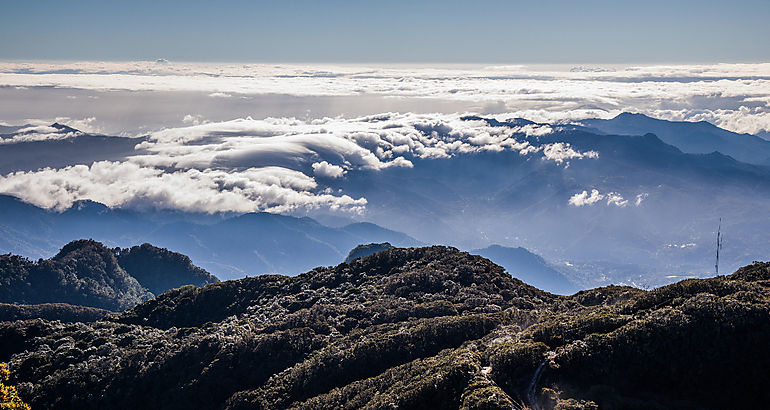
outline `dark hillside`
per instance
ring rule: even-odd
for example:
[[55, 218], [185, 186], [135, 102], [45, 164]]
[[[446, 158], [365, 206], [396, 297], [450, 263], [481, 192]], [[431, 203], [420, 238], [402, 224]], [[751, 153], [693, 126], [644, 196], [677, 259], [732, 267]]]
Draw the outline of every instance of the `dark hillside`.
[[22, 257], [11, 255], [0, 255], [0, 302], [29, 304], [50, 303], [65, 303], [114, 310], [122, 310], [153, 297], [137, 281], [120, 267], [112, 251], [98, 242], [90, 240], [79, 240], [65, 245], [57, 255], [50, 259], [34, 262]]
[[[427, 248], [392, 249], [330, 268], [319, 268], [295, 277], [268, 275], [223, 282], [200, 288], [185, 287], [165, 293], [124, 313], [118, 320], [124, 323], [143, 324], [161, 328], [199, 326], [207, 322], [219, 322], [230, 316], [245, 315], [268, 326], [312, 325], [327, 332], [333, 328], [342, 332], [379, 323], [399, 321], [435, 310], [439, 313], [496, 312], [513, 305], [529, 308], [551, 300], [554, 296], [531, 287], [505, 273], [502, 268], [483, 258], [449, 248], [436, 246]], [[291, 323], [279, 325], [285, 319]]]
[[200, 288], [186, 287], [165, 293], [126, 312], [95, 323], [72, 323], [32, 320], [0, 323], [0, 360], [8, 361], [22, 398], [36, 408], [262, 408], [466, 408], [489, 409], [532, 408], [586, 409], [711, 408], [761, 408], [770, 398], [765, 386], [770, 382], [770, 264], [756, 263], [728, 276], [685, 281], [650, 291], [614, 286], [583, 291], [569, 297], [551, 295], [520, 282], [489, 261], [451, 248], [432, 247], [412, 249], [391, 249], [330, 268], [320, 268], [296, 277], [273, 275], [216, 283]]
[[193, 265], [189, 257], [163, 248], [159, 248], [146, 243], [139, 246], [135, 246], [128, 249], [119, 249], [115, 252], [119, 265], [132, 276], [144, 287], [154, 294], [158, 295], [169, 289], [173, 289], [186, 285], [203, 286], [220, 281], [203, 269]]
[[[204, 270], [193, 265], [187, 256], [145, 244], [128, 249], [110, 249], [93, 240], [79, 240], [67, 243], [54, 258], [34, 262], [16, 255], [0, 255], [0, 302], [16, 304], [67, 304], [119, 311], [132, 307], [166, 290], [187, 285], [202, 286], [219, 280]], [[75, 312], [75, 306], [54, 305], [36, 308], [31, 306], [4, 309], [12, 317], [38, 317], [52, 319], [59, 317], [63, 319], [77, 317], [84, 312]], [[40, 316], [30, 316], [37, 312]], [[95, 317], [89, 313], [86, 317]]]

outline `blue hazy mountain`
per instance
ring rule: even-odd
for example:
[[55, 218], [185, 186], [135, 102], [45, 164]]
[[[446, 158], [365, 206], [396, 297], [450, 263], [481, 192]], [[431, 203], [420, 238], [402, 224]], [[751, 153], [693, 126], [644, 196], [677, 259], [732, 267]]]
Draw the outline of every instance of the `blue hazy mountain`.
[[[135, 146], [145, 140], [145, 138], [127, 138], [85, 133], [65, 125], [55, 123], [45, 128], [50, 136], [43, 140], [35, 140], [33, 131], [19, 131], [29, 128], [36, 128], [28, 126], [0, 128], [0, 174], [5, 174], [16, 171], [28, 171], [46, 167], [60, 168], [72, 165], [84, 164], [89, 165], [96, 161], [120, 159], [131, 153], [136, 153]], [[31, 139], [18, 142], [2, 144], [2, 140], [26, 137]]]
[[705, 121], [696, 122], [676, 121], [670, 121], [652, 118], [641, 114], [623, 113], [609, 120], [599, 119], [591, 119], [579, 121], [589, 130], [604, 134], [643, 135], [649, 133], [653, 133], [666, 143], [674, 146], [686, 153], [707, 154], [716, 151], [740, 161], [753, 164], [770, 165], [770, 141], [751, 134], [740, 134], [723, 129]]
[[[651, 133], [639, 135], [611, 135], [579, 129], [555, 127], [553, 133], [528, 138], [540, 144], [566, 143], [579, 152], [596, 151], [599, 157], [559, 163], [533, 158], [508, 151], [475, 153], [437, 159], [411, 158], [414, 167], [352, 172], [329, 184], [332, 188], [367, 200], [367, 217], [370, 221], [410, 235], [425, 243], [447, 243], [463, 249], [479, 249], [494, 243], [528, 249], [550, 260], [573, 264], [581, 273], [580, 287], [616, 282], [643, 284], [646, 279], [658, 285], [688, 275], [708, 275], [714, 271], [714, 239], [720, 216], [729, 235], [722, 258], [723, 269], [730, 270], [770, 254], [766, 233], [770, 227], [770, 168], [745, 163], [718, 152], [703, 154], [686, 153]], [[603, 199], [581, 206], [570, 205], [570, 198], [584, 191], [589, 195], [595, 188]], [[489, 119], [489, 124], [496, 127], [515, 127], [524, 124], [522, 120], [500, 121]], [[623, 196], [619, 202], [607, 203], [611, 192]]]
[[111, 246], [127, 247], [146, 242], [190, 256], [193, 262], [223, 279], [228, 279], [263, 273], [276, 273], [294, 274], [319, 266], [335, 264], [342, 260], [350, 249], [361, 243], [385, 241], [407, 247], [422, 244], [409, 236], [369, 223], [356, 223], [337, 228], [327, 227], [310, 218], [302, 218], [266, 213], [250, 213], [233, 217], [223, 216], [218, 220], [214, 217], [205, 215], [153, 212], [137, 212], [109, 208], [93, 201], [79, 201], [63, 212], [48, 211], [23, 202], [12, 196], [0, 195], [0, 253], [12, 253], [34, 258], [51, 256], [63, 243], [82, 238], [92, 238]]
[[503, 267], [511, 276], [540, 289], [559, 294], [572, 294], [581, 289], [549, 264], [540, 256], [520, 247], [516, 248], [505, 247], [498, 245], [493, 245], [488, 247], [469, 251], [469, 253], [479, 255]]

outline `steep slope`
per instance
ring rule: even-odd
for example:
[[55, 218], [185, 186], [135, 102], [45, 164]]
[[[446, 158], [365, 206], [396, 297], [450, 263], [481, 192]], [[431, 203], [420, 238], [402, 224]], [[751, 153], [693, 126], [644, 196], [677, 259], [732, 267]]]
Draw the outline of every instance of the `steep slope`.
[[50, 259], [34, 262], [18, 256], [10, 255], [0, 255], [0, 274], [3, 282], [0, 288], [0, 302], [34, 304], [56, 302], [95, 307], [112, 310], [122, 310], [133, 306], [153, 296], [120, 267], [112, 251], [101, 244], [92, 240], [78, 240], [65, 245], [57, 255]]
[[118, 263], [126, 272], [132, 276], [145, 288], [157, 296], [167, 290], [177, 288], [186, 285], [203, 286], [220, 281], [214, 276], [193, 264], [187, 256], [145, 243], [139, 246], [135, 246], [128, 249], [116, 249], [115, 251]]
[[391, 249], [332, 268], [320, 268], [296, 277], [273, 275], [170, 291], [113, 319], [89, 324], [65, 324], [41, 320], [0, 323], [0, 360], [8, 361], [22, 398], [37, 408], [308, 408], [483, 408], [487, 409], [538, 408], [757, 408], [770, 399], [770, 393], [764, 387], [770, 380], [770, 352], [770, 263], [757, 263], [730, 276], [682, 282], [651, 291], [615, 286], [580, 292], [570, 297], [554, 296], [523, 284], [489, 261], [448, 247]]
[[535, 287], [557, 294], [572, 294], [579, 290], [578, 286], [552, 267], [541, 257], [521, 247], [513, 248], [493, 245], [489, 247], [470, 251], [470, 253], [482, 256], [505, 268], [511, 275]]

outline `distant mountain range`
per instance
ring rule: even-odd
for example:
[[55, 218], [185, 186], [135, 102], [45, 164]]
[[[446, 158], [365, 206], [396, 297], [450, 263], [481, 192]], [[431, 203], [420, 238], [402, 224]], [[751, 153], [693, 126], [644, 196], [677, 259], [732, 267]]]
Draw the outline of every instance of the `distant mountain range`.
[[[141, 137], [135, 138], [125, 138], [86, 133], [59, 123], [44, 127], [36, 126], [0, 127], [0, 174], [19, 171], [31, 171], [47, 167], [57, 168], [80, 164], [90, 164], [95, 161], [120, 159], [129, 154], [136, 153], [135, 146], [146, 139]], [[47, 138], [43, 140], [34, 138], [42, 132]], [[19, 142], [9, 143], [14, 138]]]
[[[597, 158], [568, 159], [561, 162], [538, 160], [509, 151], [477, 153], [438, 159], [412, 159], [413, 167], [351, 173], [330, 183], [331, 188], [368, 200], [366, 217], [373, 222], [407, 233], [426, 243], [447, 243], [466, 249], [478, 249], [495, 243], [513, 247], [524, 247], [548, 259], [578, 269], [587, 287], [614, 282], [646, 286], [662, 284], [689, 275], [703, 276], [713, 272], [716, 229], [721, 216], [724, 230], [730, 234], [722, 259], [723, 268], [730, 270], [770, 253], [767, 235], [770, 225], [770, 167], [745, 163], [710, 149], [708, 154], [686, 153], [651, 133], [612, 135], [580, 127], [552, 125], [554, 132], [525, 138], [541, 144], [564, 144], [577, 152], [597, 152]], [[655, 121], [657, 125], [688, 129], [692, 138], [702, 128], [713, 129], [702, 124]], [[485, 119], [492, 127], [513, 128], [535, 124], [525, 120], [500, 121]]]
[[43, 257], [51, 254], [61, 243], [80, 238], [93, 238], [111, 246], [127, 246], [145, 242], [172, 249], [191, 256], [195, 263], [225, 279], [265, 273], [277, 273], [294, 274], [319, 266], [335, 264], [344, 259], [349, 250], [362, 243], [385, 241], [404, 246], [416, 246], [420, 243], [407, 235], [386, 229], [370, 223], [354, 223], [338, 228], [324, 226], [310, 218], [301, 218], [265, 213], [253, 213], [236, 216], [216, 216], [155, 212], [136, 212], [110, 208], [94, 202], [84, 201], [61, 213], [45, 210], [25, 203], [11, 196], [0, 196], [0, 245], [0, 252], [9, 252], [34, 257]]
[[584, 126], [586, 130], [602, 134], [627, 135], [643, 135], [649, 133], [653, 133], [665, 143], [675, 146], [685, 153], [704, 154], [719, 152], [742, 162], [759, 165], [770, 165], [770, 141], [755, 135], [735, 133], [718, 127], [706, 121], [695, 122], [662, 120], [649, 117], [642, 114], [623, 113], [609, 120], [599, 119], [591, 119], [578, 121]]
[[[770, 142], [755, 136], [730, 132], [706, 123], [663, 121], [628, 112], [610, 120], [589, 119], [576, 124], [539, 124], [522, 119], [500, 120], [475, 116], [464, 117], [465, 121], [483, 121], [496, 130], [520, 130], [536, 126], [551, 132], [535, 134], [516, 131], [517, 141], [548, 151], [548, 158], [531, 157], [514, 150], [490, 150], [439, 157], [409, 157], [412, 167], [389, 167], [382, 169], [351, 169], [339, 178], [319, 179], [319, 188], [367, 200], [364, 214], [340, 216], [338, 212], [321, 207], [300, 215], [250, 214], [199, 214], [160, 210], [111, 209], [95, 202], [81, 201], [61, 213], [44, 211], [7, 196], [0, 198], [0, 251], [39, 257], [50, 257], [61, 244], [78, 238], [93, 238], [113, 247], [147, 242], [189, 255], [196, 264], [224, 279], [269, 272], [296, 274], [320, 265], [332, 265], [345, 258], [349, 250], [360, 244], [389, 242], [398, 247], [445, 243], [463, 249], [482, 249], [495, 243], [508, 248], [525, 248], [554, 263], [550, 266], [583, 289], [614, 282], [649, 287], [686, 277], [710, 275], [714, 270], [714, 242], [720, 217], [726, 239], [721, 259], [722, 269], [728, 271], [770, 254], [770, 166]], [[96, 158], [136, 154], [134, 139], [97, 136], [52, 126], [67, 138], [0, 145], [0, 165], [9, 167], [4, 171], [30, 169], [53, 161], [57, 164], [89, 163]], [[413, 128], [427, 138], [455, 138], [448, 124], [422, 124]], [[93, 155], [78, 148], [66, 149], [81, 139], [95, 150]], [[5, 140], [22, 137], [20, 128], [3, 130]]]
[[[198, 257], [203, 256], [201, 242], [217, 246], [218, 252], [208, 264], [218, 271], [231, 272], [236, 278], [247, 275], [281, 272], [280, 268], [287, 268], [287, 274], [295, 274], [294, 269], [305, 265], [306, 269], [338, 263], [342, 260], [334, 245], [341, 247], [363, 238], [384, 237], [409, 246], [417, 243], [405, 235], [382, 229], [371, 224], [359, 223], [340, 228], [325, 227], [309, 218], [297, 218], [263, 213], [245, 215], [213, 224], [197, 224], [186, 222], [154, 225], [151, 220], [153, 216], [112, 210], [94, 203], [84, 203], [61, 214], [49, 212], [20, 202], [14, 198], [0, 196], [0, 200], [17, 207], [7, 206], [4, 210], [16, 210], [6, 221], [34, 221], [33, 214], [40, 218], [35, 225], [45, 235], [45, 239], [20, 224], [7, 230], [16, 232], [23, 231], [28, 240], [21, 247], [6, 240], [0, 252], [10, 252], [0, 257], [6, 260], [25, 260], [9, 253], [32, 252], [36, 249], [44, 250], [54, 239], [80, 235], [95, 238], [119, 238], [122, 242], [136, 238], [151, 238], [165, 244], [174, 243], [174, 249], [192, 249]], [[99, 242], [79, 240], [67, 245], [62, 251], [83, 247], [111, 262], [113, 253], [118, 266], [136, 279], [145, 290], [157, 295], [166, 290], [189, 284], [199, 285], [216, 281], [216, 277], [194, 265], [187, 255], [158, 248], [147, 243], [129, 248], [109, 250]], [[509, 248], [497, 245], [471, 252], [486, 256], [505, 268], [513, 276], [525, 282], [558, 294], [575, 293], [579, 288], [569, 277], [574, 277], [574, 272], [565, 275], [555, 270], [541, 257], [521, 248]], [[357, 246], [349, 252], [346, 262], [394, 247], [388, 242]], [[28, 303], [67, 302], [67, 298], [27, 298], [9, 296], [0, 302]], [[115, 309], [133, 305], [137, 300], [110, 303], [90, 301], [78, 304]], [[88, 276], [96, 266], [82, 266], [78, 276]], [[27, 260], [25, 269], [36, 270], [42, 262], [33, 263]], [[0, 286], [0, 291], [6, 290], [11, 296], [19, 291], [12, 287]], [[252, 239], [252, 232], [261, 232], [265, 239]], [[96, 234], [89, 235], [84, 231], [93, 227]], [[146, 229], [152, 232], [143, 237], [139, 232]], [[320, 242], [311, 238], [320, 238], [328, 242], [315, 246]], [[110, 293], [127, 291], [127, 289], [111, 289]], [[0, 277], [7, 274], [0, 264]], [[5, 215], [0, 211], [0, 228]], [[292, 256], [298, 249], [302, 252]], [[235, 267], [243, 270], [233, 272]]]

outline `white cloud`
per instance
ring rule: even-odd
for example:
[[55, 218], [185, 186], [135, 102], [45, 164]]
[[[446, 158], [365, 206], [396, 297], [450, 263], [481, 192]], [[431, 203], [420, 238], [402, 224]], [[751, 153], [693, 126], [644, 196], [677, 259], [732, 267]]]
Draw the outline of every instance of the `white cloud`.
[[634, 203], [637, 207], [641, 205], [641, 203], [650, 195], [647, 193], [642, 193], [637, 195]]
[[41, 207], [64, 210], [80, 199], [90, 199], [112, 207], [127, 206], [137, 208], [148, 207], [200, 212], [216, 212], [227, 210], [238, 212], [268, 211], [273, 212], [286, 212], [298, 209], [312, 209], [322, 207], [337, 210], [360, 212], [367, 203], [364, 198], [354, 199], [346, 195], [333, 195], [318, 189], [316, 181], [300, 172], [278, 167], [250, 168], [242, 171], [204, 170], [193, 169], [170, 172], [155, 167], [146, 167], [130, 162], [100, 161], [89, 166], [77, 165], [59, 169], [47, 168], [31, 172], [19, 172], [0, 177], [0, 191], [18, 196], [31, 203]]
[[333, 178], [338, 178], [343, 176], [346, 171], [342, 167], [335, 165], [329, 163], [325, 161], [322, 161], [311, 164], [315, 175], [322, 177]]
[[205, 122], [202, 115], [197, 115], [187, 114], [183, 117], [182, 122], [185, 124], [198, 125]]
[[317, 65], [223, 64], [131, 62], [126, 63], [77, 62], [73, 63], [0, 63], [0, 86], [19, 87], [41, 86], [95, 90], [166, 91], [200, 92], [210, 96], [284, 94], [296, 96], [377, 96], [466, 102], [483, 113], [489, 106], [494, 111], [545, 122], [557, 119], [573, 120], [591, 117], [609, 118], [623, 111], [631, 111], [659, 117], [692, 120], [704, 119], [733, 131], [755, 133], [770, 129], [770, 63], [694, 65], [597, 67], [574, 70], [567, 67], [556, 66], [546, 69], [525, 66], [469, 67], [465, 68], [383, 67]]
[[[536, 137], [552, 132], [549, 126], [530, 125], [524, 126], [492, 126], [481, 120], [464, 120], [460, 114], [403, 114], [387, 113], [382, 115], [353, 118], [326, 118], [311, 120], [301, 120], [294, 118], [268, 118], [260, 120], [245, 118], [221, 122], [202, 123], [187, 127], [167, 129], [150, 134], [149, 140], [139, 145], [148, 154], [132, 157], [134, 161], [149, 166], [184, 168], [237, 167], [258, 167], [266, 164], [296, 169], [301, 164], [309, 165], [323, 161], [349, 169], [381, 170], [390, 167], [411, 167], [413, 158], [446, 158], [456, 155], [511, 150], [527, 156], [542, 153], [542, 158], [560, 163], [568, 159], [598, 158], [596, 151], [578, 152], [565, 143], [540, 144]], [[200, 118], [187, 115], [184, 122], [193, 123]]]
[[607, 205], [614, 205], [620, 207], [624, 207], [628, 204], [628, 200], [625, 200], [622, 195], [619, 194], [615, 192], [611, 192], [606, 195], [607, 201]]
[[[579, 152], [566, 143], [557, 142], [541, 143], [539, 138], [552, 132], [551, 127], [534, 124], [497, 126], [480, 119], [470, 119], [458, 114], [387, 113], [355, 118], [326, 118], [307, 120], [292, 118], [241, 119], [219, 122], [205, 122], [201, 115], [186, 114], [182, 121], [190, 126], [169, 128], [149, 134], [146, 140], [136, 146], [136, 153], [119, 162], [96, 162], [91, 167], [81, 166], [6, 175], [0, 183], [0, 192], [13, 194], [43, 207], [60, 209], [79, 199], [90, 199], [112, 206], [149, 206], [210, 212], [263, 210], [282, 211], [306, 207], [363, 210], [367, 200], [331, 195], [318, 186], [314, 178], [303, 173], [312, 169], [312, 175], [322, 178], [340, 178], [348, 172], [361, 170], [378, 171], [393, 167], [411, 168], [416, 159], [447, 158], [460, 155], [507, 151], [561, 163], [566, 161], [598, 157], [595, 151]], [[34, 130], [43, 130], [44, 126], [36, 126]]]
[[560, 164], [571, 159], [591, 158], [595, 159], [599, 157], [598, 151], [589, 151], [581, 153], [575, 150], [567, 143], [560, 143], [545, 144], [543, 148], [543, 159], [550, 160]]
[[8, 138], [4, 138], [0, 139], [0, 145], [6, 145], [19, 143], [52, 140], [61, 140], [75, 137], [84, 134], [79, 131], [68, 131], [56, 128], [49, 125], [33, 125], [19, 129], [14, 135]]
[[587, 205], [592, 205], [604, 199], [604, 195], [600, 194], [597, 189], [592, 189], [590, 194], [585, 190], [580, 193], [575, 194], [569, 199], [568, 203], [573, 206], [580, 207]]
[[[585, 190], [579, 193], [572, 195], [568, 201], [568, 204], [576, 207], [580, 207], [588, 205], [593, 205], [601, 201], [606, 199], [606, 206], [614, 206], [622, 208], [626, 207], [629, 203], [629, 200], [625, 199], [621, 194], [613, 191], [603, 194], [598, 189], [592, 189], [590, 193]], [[635, 205], [639, 206], [644, 198], [648, 195], [644, 193], [636, 196]]]

